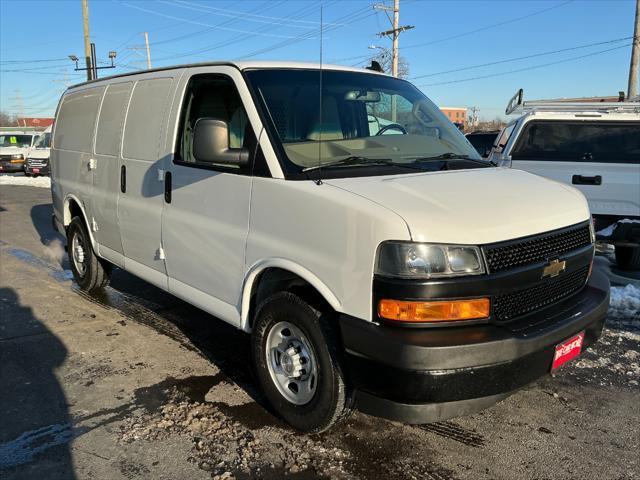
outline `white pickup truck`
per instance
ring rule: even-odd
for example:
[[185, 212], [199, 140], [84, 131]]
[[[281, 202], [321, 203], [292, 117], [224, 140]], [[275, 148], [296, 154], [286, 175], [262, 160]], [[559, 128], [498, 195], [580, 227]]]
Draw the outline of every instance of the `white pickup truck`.
[[67, 238], [72, 271], [79, 286], [88, 291], [105, 287], [114, 264], [251, 334], [252, 363], [259, 384], [276, 412], [301, 431], [319, 432], [346, 417], [351, 408], [409, 423], [433, 422], [483, 409], [577, 356], [600, 337], [609, 304], [609, 283], [603, 272], [593, 269], [594, 237], [588, 203], [577, 189], [518, 170], [497, 168], [482, 158], [430, 100], [409, 82], [367, 70], [287, 62], [226, 62], [171, 67], [97, 80], [70, 87], [60, 101], [54, 126], [51, 156], [54, 224]]
[[621, 269], [640, 269], [640, 101], [599, 103], [544, 101], [524, 102], [522, 89], [508, 103], [506, 114], [520, 113], [519, 117], [508, 124], [498, 136], [489, 159], [497, 164], [523, 170], [574, 186], [584, 194], [588, 201], [599, 239], [615, 245], [616, 260]]

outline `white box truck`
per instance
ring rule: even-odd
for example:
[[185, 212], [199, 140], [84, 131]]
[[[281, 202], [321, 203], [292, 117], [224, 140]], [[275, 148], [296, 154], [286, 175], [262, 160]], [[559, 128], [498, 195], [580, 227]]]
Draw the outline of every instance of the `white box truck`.
[[327, 429], [355, 407], [368, 413], [410, 423], [430, 422], [482, 410], [575, 357], [600, 337], [608, 305], [609, 283], [602, 273], [592, 270], [594, 236], [588, 204], [579, 190], [528, 173], [494, 166], [482, 158], [430, 100], [409, 82], [368, 70], [285, 62], [241, 62], [188, 65], [112, 77], [73, 86], [64, 93], [57, 110], [51, 155], [54, 223], [66, 236], [74, 280], [86, 291], [106, 286], [113, 265], [126, 270], [250, 334], [256, 379], [275, 410], [294, 427], [310, 433]]

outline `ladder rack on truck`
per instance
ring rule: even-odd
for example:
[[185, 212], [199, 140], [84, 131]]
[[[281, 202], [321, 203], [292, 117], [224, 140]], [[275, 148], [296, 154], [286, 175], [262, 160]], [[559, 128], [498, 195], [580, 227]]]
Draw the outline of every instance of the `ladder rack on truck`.
[[538, 111], [561, 112], [596, 112], [621, 113], [625, 112], [630, 113], [640, 113], [640, 101], [611, 102], [568, 102], [548, 100], [529, 101], [525, 102], [523, 89], [519, 89], [517, 93], [510, 99], [505, 110], [505, 114], [521, 114]]

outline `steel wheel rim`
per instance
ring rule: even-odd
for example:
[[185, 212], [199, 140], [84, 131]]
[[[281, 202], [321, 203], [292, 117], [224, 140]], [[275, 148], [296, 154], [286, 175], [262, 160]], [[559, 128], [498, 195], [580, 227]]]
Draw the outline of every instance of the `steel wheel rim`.
[[77, 234], [73, 236], [71, 251], [72, 253], [72, 259], [75, 267], [80, 277], [84, 277], [86, 270], [86, 249], [85, 245], [84, 240], [80, 234]]
[[290, 402], [296, 405], [303, 405], [309, 403], [315, 394], [317, 387], [317, 361], [312, 346], [306, 335], [297, 327], [290, 322], [282, 321], [274, 325], [270, 330], [267, 337], [265, 348], [266, 361], [271, 378], [278, 391]]

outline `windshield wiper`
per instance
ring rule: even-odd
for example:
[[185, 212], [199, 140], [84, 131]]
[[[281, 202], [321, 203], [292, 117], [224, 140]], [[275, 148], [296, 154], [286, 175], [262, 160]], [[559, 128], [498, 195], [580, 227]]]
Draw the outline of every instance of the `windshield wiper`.
[[489, 164], [490, 165], [496, 166], [492, 161], [486, 160], [477, 159], [465, 154], [459, 154], [452, 152], [447, 152], [436, 156], [420, 157], [415, 159], [414, 162], [419, 163], [424, 161], [441, 160], [467, 160], [485, 165]]
[[303, 169], [302, 172], [306, 172], [324, 168], [330, 168], [336, 166], [361, 166], [378, 165], [391, 166], [411, 169], [412, 170], [423, 170], [423, 169], [413, 164], [399, 162], [399, 163], [394, 162], [390, 159], [382, 159], [359, 156], [351, 156], [345, 158], [330, 162], [309, 167]]

